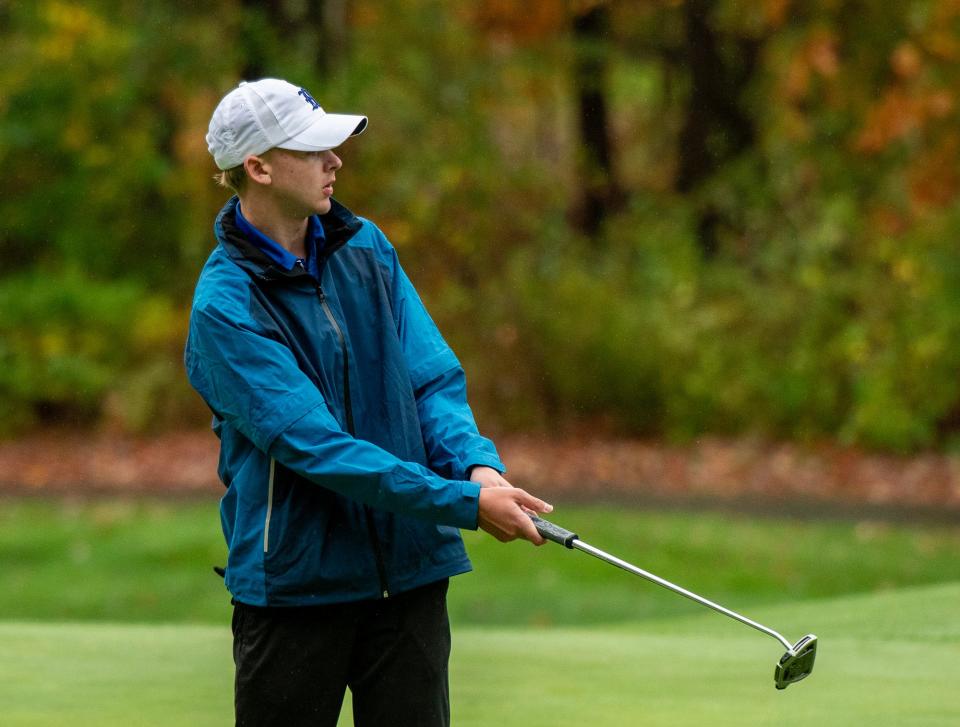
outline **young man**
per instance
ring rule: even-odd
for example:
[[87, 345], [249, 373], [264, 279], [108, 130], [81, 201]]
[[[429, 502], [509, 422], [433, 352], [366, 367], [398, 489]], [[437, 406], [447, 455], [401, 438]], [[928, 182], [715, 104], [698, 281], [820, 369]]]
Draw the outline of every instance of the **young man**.
[[471, 568], [457, 528], [481, 528], [503, 541], [519, 538], [544, 543], [526, 513], [551, 511], [550, 505], [512, 486], [501, 476], [504, 468], [491, 441], [479, 435], [466, 398], [463, 370], [430, 318], [385, 236], [371, 222], [357, 217], [333, 199], [333, 186], [342, 162], [332, 150], [366, 128], [367, 117], [327, 114], [306, 90], [273, 78], [240, 85], [224, 97], [212, 115], [207, 141], [215, 162], [238, 195], [226, 203], [215, 223], [217, 246], [202, 271], [195, 294], [185, 357], [189, 380], [211, 408], [221, 447], [219, 474], [227, 489], [221, 503], [221, 519], [229, 550], [225, 582], [233, 597], [236, 720], [241, 725], [336, 725], [346, 687], [352, 690], [356, 725], [449, 725], [447, 673], [450, 639], [445, 603], [448, 578]]

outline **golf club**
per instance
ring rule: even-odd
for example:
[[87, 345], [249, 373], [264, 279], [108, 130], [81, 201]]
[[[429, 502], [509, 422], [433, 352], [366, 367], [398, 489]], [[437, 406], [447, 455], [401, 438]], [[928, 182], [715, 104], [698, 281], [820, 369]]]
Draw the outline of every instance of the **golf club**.
[[811, 633], [792, 644], [778, 632], [651, 573], [611, 555], [580, 540], [577, 534], [567, 530], [531, 514], [531, 518], [541, 536], [570, 549], [577, 549], [643, 578], [751, 627], [776, 639], [785, 647], [786, 651], [776, 664], [774, 676], [776, 689], [780, 690], [809, 676], [813, 669], [817, 648], [817, 637]]

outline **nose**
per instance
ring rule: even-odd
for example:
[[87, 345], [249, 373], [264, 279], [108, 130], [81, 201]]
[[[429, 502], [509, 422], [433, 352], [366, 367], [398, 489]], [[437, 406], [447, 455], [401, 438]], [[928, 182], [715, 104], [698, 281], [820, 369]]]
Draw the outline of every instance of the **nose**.
[[328, 171], [336, 171], [342, 167], [342, 160], [332, 151], [328, 150], [324, 163]]

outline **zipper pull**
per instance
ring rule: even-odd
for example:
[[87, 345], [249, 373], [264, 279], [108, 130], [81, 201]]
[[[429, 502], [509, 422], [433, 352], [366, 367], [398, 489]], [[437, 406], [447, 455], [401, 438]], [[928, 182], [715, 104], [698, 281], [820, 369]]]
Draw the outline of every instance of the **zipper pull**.
[[321, 286], [318, 285], [316, 289], [317, 289], [317, 293], [321, 304], [325, 303], [326, 297], [324, 292]]

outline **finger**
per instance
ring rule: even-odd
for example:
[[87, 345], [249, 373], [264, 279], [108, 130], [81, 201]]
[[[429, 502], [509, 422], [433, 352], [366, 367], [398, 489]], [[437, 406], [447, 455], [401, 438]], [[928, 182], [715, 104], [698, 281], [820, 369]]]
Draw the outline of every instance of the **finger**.
[[545, 508], [553, 509], [549, 504], [530, 495], [524, 491], [515, 489], [513, 494], [519, 510], [523, 513], [521, 520], [517, 522], [517, 536], [527, 540], [536, 545], [543, 545], [546, 541], [540, 534], [530, 517], [533, 508], [538, 508], [535, 512], [546, 512]]
[[536, 513], [549, 513], [553, 511], [553, 506], [545, 501], [531, 495], [524, 490], [520, 489], [516, 489], [517, 501], [521, 508], [528, 508]]
[[538, 546], [543, 545], [546, 541], [540, 534], [533, 522], [528, 516], [524, 515], [523, 520], [526, 521], [519, 524], [520, 536], [521, 537]]

